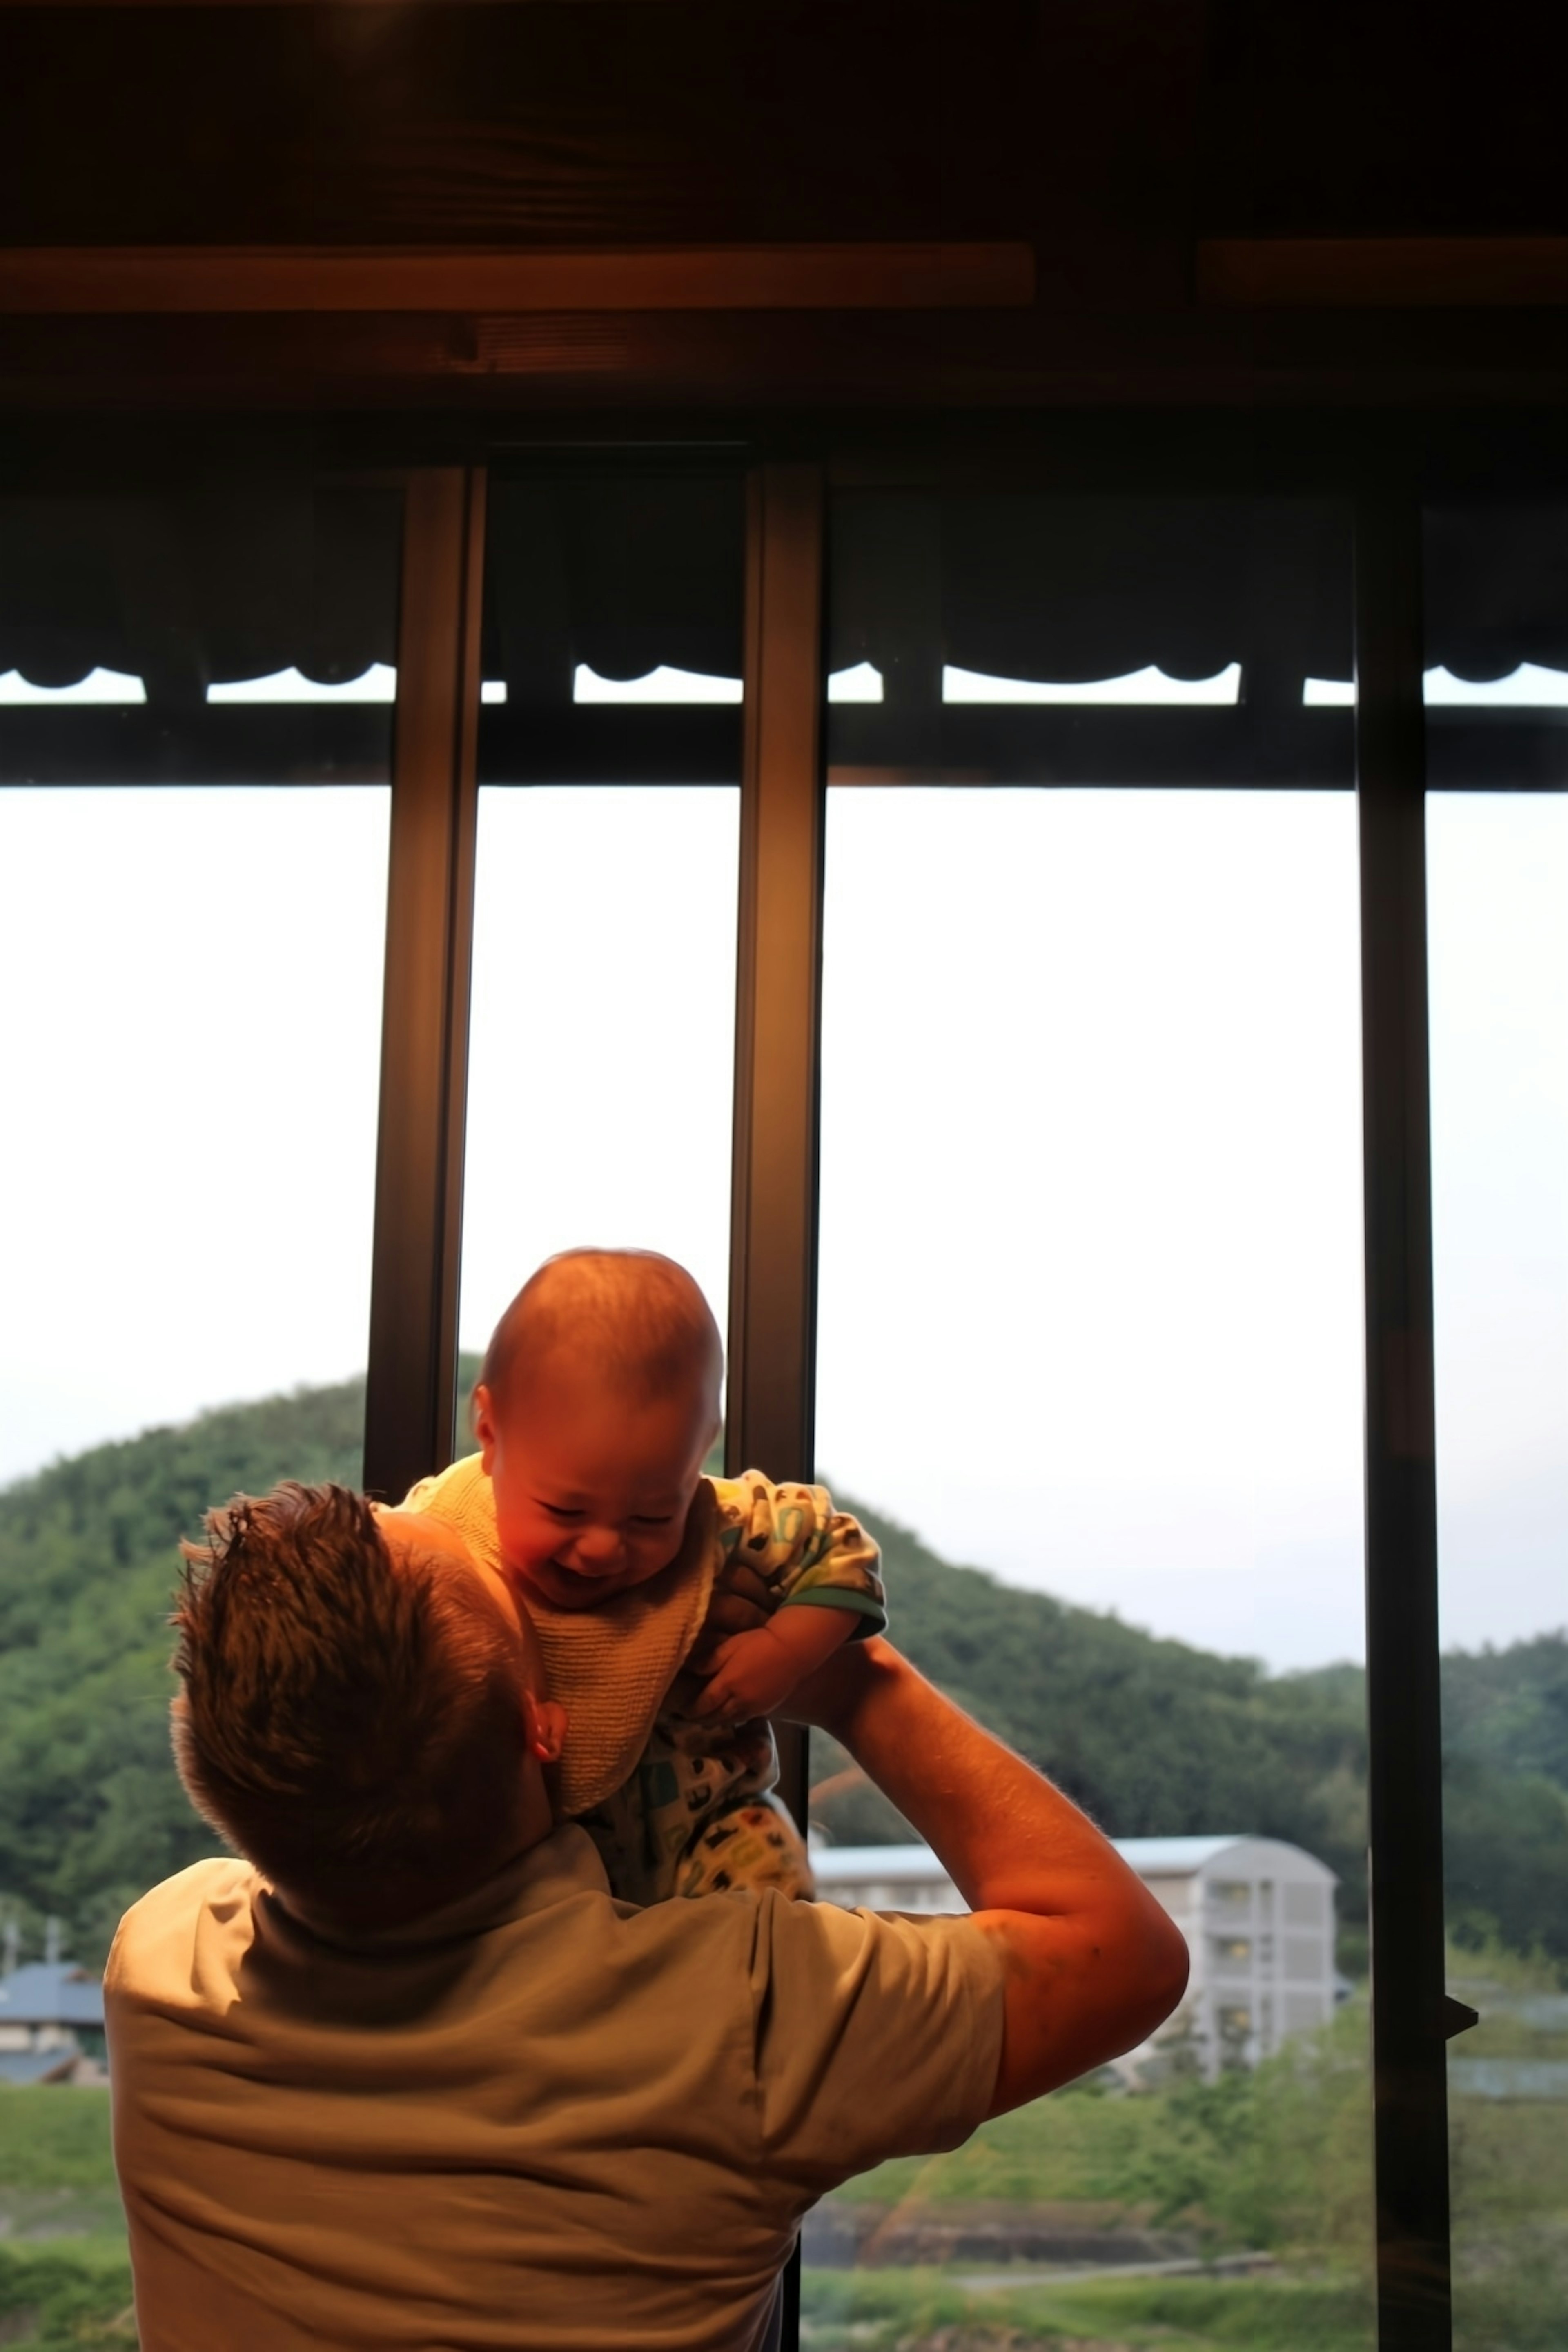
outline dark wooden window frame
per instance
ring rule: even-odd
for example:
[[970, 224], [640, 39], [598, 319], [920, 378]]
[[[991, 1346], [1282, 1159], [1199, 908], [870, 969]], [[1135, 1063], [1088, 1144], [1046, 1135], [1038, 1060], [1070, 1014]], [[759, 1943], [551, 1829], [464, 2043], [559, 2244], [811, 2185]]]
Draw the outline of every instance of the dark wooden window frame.
[[[1379, 2352], [1451, 2352], [1445, 2041], [1472, 2021], [1443, 1988], [1441, 1730], [1438, 1678], [1425, 823], [1427, 742], [1422, 700], [1421, 511], [1428, 497], [1563, 495], [1568, 475], [1558, 436], [1513, 414], [1454, 421], [1322, 415], [1237, 431], [1235, 418], [979, 420], [929, 435], [874, 425], [755, 433], [728, 445], [727, 461], [749, 467], [727, 1459], [799, 1477], [812, 1475], [825, 793], [822, 737], [825, 541], [830, 485], [965, 479], [1121, 489], [1333, 491], [1353, 504], [1365, 1247], [1367, 1664]], [[458, 1293], [473, 903], [486, 457], [509, 443], [493, 426], [441, 433], [450, 462], [404, 464], [385, 420], [371, 420], [358, 444], [380, 451], [405, 489], [364, 1473], [367, 1487], [390, 1496], [449, 1458], [455, 1443]], [[593, 438], [609, 463], [679, 440], [669, 425], [602, 420]], [[805, 1740], [783, 1741], [787, 1794], [804, 1807]], [[551, 456], [536, 425], [528, 432], [532, 462]], [[792, 2284], [784, 2341], [795, 2341], [797, 2296]], [[593, 454], [563, 432], [574, 469]], [[346, 452], [356, 436], [340, 422], [329, 437]]]
[[[1356, 773], [1361, 861], [1366, 1270], [1368, 1691], [1379, 2345], [1382, 2352], [1450, 2352], [1446, 2036], [1458, 2021], [1444, 1992], [1425, 888], [1425, 727], [1421, 694], [1419, 482], [1380, 464], [1344, 482], [1355, 509]], [[822, 719], [826, 468], [819, 462], [759, 462], [749, 478], [745, 594], [746, 698], [741, 832], [727, 1463], [760, 1461], [779, 1476], [813, 1475], [824, 809]], [[458, 551], [460, 495], [449, 476], [438, 526], [411, 502], [405, 576], [433, 643], [417, 644], [405, 602], [395, 783], [387, 1003], [366, 1445], [366, 1483], [391, 1493], [445, 1458], [453, 1442], [457, 1282], [474, 825], [473, 709], [478, 694], [474, 590]], [[803, 1735], [782, 1739], [786, 1795], [803, 1814], [807, 1765]], [[455, 723], [451, 680], [466, 658], [470, 724]], [[787, 2283], [784, 2342], [797, 2337], [798, 2263]], [[482, 531], [482, 488], [468, 488], [468, 551]], [[430, 527], [441, 532], [437, 565], [420, 551]]]

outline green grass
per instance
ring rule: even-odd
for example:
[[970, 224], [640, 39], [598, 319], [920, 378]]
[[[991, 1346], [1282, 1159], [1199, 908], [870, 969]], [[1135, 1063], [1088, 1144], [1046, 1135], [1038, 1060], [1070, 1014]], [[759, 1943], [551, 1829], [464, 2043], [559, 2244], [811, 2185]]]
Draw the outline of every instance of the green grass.
[[43, 2084], [26, 2088], [0, 2087], [0, 2190], [114, 2189], [115, 2180], [110, 2141], [110, 2104], [106, 2090]]
[[136, 2343], [125, 2232], [111, 2157], [109, 2095], [102, 2090], [63, 2086], [0, 2088], [0, 2345], [90, 2352], [92, 2347], [125, 2352]]
[[1192, 2278], [1038, 2285], [981, 2294], [934, 2271], [844, 2273], [807, 2272], [803, 2280], [802, 2345], [816, 2352], [1008, 2352], [1029, 2344], [1077, 2352], [1141, 2352], [1144, 2346], [1164, 2352], [1372, 2352], [1372, 2305], [1364, 2284], [1348, 2279], [1216, 2280]]
[[79, 2240], [37, 2247], [0, 2246], [0, 2342], [42, 2352], [132, 2352], [137, 2340], [133, 2316], [131, 2272], [123, 2243]]
[[1230, 2074], [1213, 2084], [1180, 2080], [1152, 2095], [1115, 2095], [1089, 2085], [1072, 2088], [983, 2127], [965, 2147], [947, 2157], [898, 2160], [846, 2186], [842, 2199], [893, 2205], [984, 2200], [1098, 2207], [1102, 2227], [1110, 2206], [1134, 2225], [1184, 2229], [1205, 2253], [1247, 2247], [1289, 2255], [1305, 2251], [1349, 2273], [1367, 2275], [1371, 2263], [1372, 2150], [1368, 2021], [1364, 2003], [1356, 2000], [1321, 2035], [1297, 2042], [1254, 2072]]

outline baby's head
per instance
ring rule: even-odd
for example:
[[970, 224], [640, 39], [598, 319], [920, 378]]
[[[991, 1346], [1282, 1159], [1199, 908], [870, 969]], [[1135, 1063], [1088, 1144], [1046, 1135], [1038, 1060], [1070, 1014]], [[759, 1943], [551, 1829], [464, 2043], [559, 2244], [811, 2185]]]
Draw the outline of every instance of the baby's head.
[[674, 1262], [652, 1252], [583, 1249], [547, 1260], [513, 1300], [492, 1335], [474, 1396], [474, 1425], [494, 1494], [501, 1556], [528, 1593], [562, 1608], [591, 1608], [658, 1574], [679, 1553], [703, 1460], [719, 1427], [722, 1348], [715, 1320], [695, 1281]]

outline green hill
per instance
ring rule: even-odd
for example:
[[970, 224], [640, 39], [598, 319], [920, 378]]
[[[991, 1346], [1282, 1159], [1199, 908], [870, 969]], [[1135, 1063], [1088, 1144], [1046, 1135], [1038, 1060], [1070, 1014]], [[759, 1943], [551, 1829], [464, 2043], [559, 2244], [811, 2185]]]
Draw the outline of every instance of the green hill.
[[101, 1956], [121, 1911], [151, 1884], [213, 1849], [212, 1832], [193, 1815], [171, 1768], [166, 1721], [172, 1641], [167, 1623], [180, 1537], [199, 1535], [204, 1509], [239, 1490], [263, 1491], [280, 1477], [358, 1479], [363, 1409], [363, 1381], [213, 1412], [183, 1427], [162, 1429], [64, 1461], [0, 1494], [0, 1895], [20, 1905], [30, 1925], [43, 1913], [60, 1916], [79, 1956]]
[[1270, 1677], [1251, 1661], [1219, 1656], [1145, 1633], [1120, 1620], [1000, 1584], [979, 1569], [952, 1567], [873, 1508], [862, 1514], [884, 1548], [895, 1635], [924, 1671], [1011, 1743], [1037, 1761], [1112, 1834], [1131, 1836], [1242, 1831], [1281, 1837], [1319, 1853], [1345, 1881], [1341, 1906], [1351, 1919], [1364, 1918], [1365, 1732], [1362, 1676]]
[[[120, 1911], [149, 1885], [213, 1847], [211, 1834], [189, 1811], [171, 1769], [166, 1735], [168, 1615], [178, 1538], [198, 1532], [204, 1508], [237, 1490], [263, 1491], [281, 1476], [357, 1478], [364, 1384], [354, 1381], [213, 1412], [184, 1426], [94, 1449], [0, 1492], [0, 1905], [19, 1912], [33, 1949], [45, 1914], [60, 1916], [80, 1957], [100, 1957]], [[944, 1562], [896, 1523], [868, 1508], [863, 1514], [885, 1548], [896, 1637], [925, 1672], [1056, 1777], [1114, 1835], [1245, 1830], [1300, 1842], [1339, 1871], [1352, 1958], [1356, 1923], [1364, 1917], [1365, 1744], [1362, 1674], [1352, 1667], [1274, 1677], [1248, 1661], [1215, 1656]], [[1448, 1792], [1452, 1896], [1458, 1916], [1494, 1923], [1507, 1942], [1568, 1958], [1568, 1639], [1558, 1633], [1500, 1652], [1444, 1661], [1451, 1751]], [[897, 1836], [900, 1826], [884, 1801], [826, 1752], [817, 1761], [817, 1811], [839, 1838]]]

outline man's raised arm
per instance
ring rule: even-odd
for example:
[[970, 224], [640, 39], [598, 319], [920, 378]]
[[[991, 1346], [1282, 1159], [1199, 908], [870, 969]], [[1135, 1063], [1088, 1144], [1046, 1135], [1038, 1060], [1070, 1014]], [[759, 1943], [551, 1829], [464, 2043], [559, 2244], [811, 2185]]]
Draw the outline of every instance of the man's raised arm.
[[974, 1913], [974, 1925], [999, 1946], [1005, 1960], [1005, 2042], [990, 2112], [1003, 2113], [1073, 2079], [1143, 2040], [1173, 2011], [1186, 1987], [1186, 1942], [1164, 1911], [1086, 1816], [1037, 1772], [942, 1696], [886, 1641], [874, 1637], [843, 1649], [797, 1691], [788, 1711], [835, 1737], [933, 1848]]

